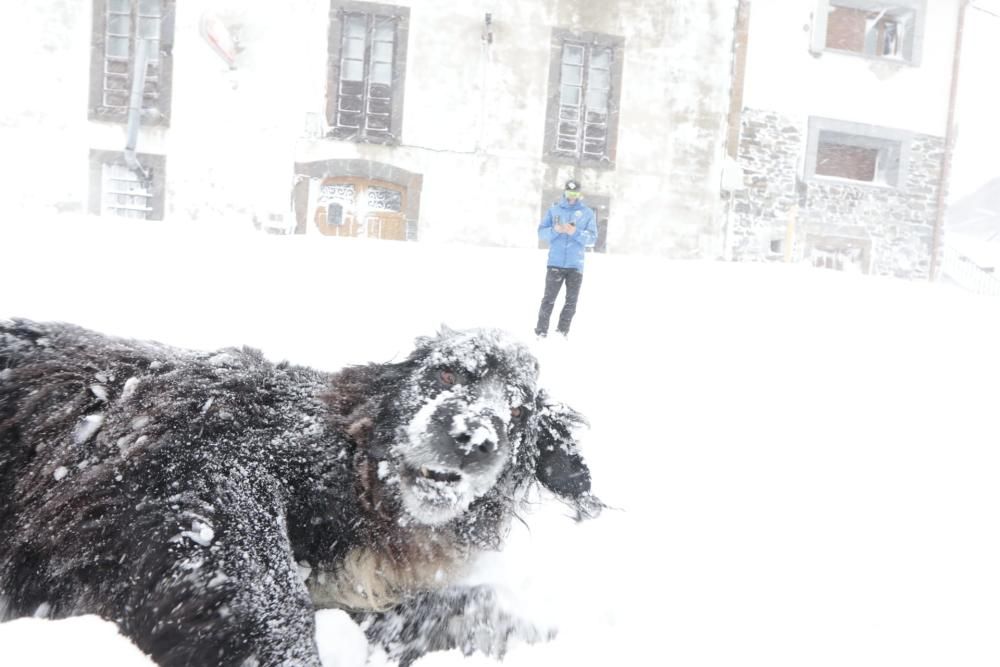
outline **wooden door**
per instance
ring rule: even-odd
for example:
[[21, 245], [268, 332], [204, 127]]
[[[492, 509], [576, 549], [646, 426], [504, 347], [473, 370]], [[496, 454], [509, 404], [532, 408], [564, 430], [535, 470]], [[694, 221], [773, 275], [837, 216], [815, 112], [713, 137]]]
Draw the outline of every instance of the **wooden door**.
[[324, 180], [320, 187], [314, 222], [318, 230], [324, 235], [358, 237], [388, 240], [406, 240], [405, 190], [397, 185], [381, 181], [352, 177], [331, 177]]

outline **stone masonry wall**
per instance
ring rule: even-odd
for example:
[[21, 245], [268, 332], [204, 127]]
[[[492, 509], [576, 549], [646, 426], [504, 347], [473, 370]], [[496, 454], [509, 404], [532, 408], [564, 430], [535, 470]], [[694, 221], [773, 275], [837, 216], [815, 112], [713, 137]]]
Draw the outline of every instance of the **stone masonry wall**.
[[801, 178], [809, 119], [788, 117], [772, 111], [743, 109], [738, 161], [743, 170], [744, 190], [733, 193], [729, 214], [729, 241], [734, 259], [745, 261], [810, 261], [810, 238], [845, 239], [848, 243], [866, 247], [866, 270], [874, 274], [911, 278], [925, 278], [929, 275], [941, 164], [944, 148], [944, 138], [920, 134], [914, 135], [910, 147], [910, 158], [904, 187], [898, 188]]

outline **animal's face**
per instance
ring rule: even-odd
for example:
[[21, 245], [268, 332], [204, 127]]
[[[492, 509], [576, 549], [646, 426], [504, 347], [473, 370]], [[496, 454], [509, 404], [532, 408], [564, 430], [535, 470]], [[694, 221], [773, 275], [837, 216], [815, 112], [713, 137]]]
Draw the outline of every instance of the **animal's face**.
[[415, 361], [405, 387], [398, 398], [399, 419], [389, 456], [397, 475], [402, 503], [408, 514], [421, 523], [435, 525], [449, 521], [465, 511], [474, 500], [492, 489], [505, 469], [532, 453], [524, 451], [537, 393], [538, 363], [526, 348], [497, 331], [479, 330], [464, 332], [445, 331], [434, 339], [424, 339], [411, 360]]
[[537, 385], [538, 362], [527, 348], [499, 330], [478, 329], [465, 331], [444, 330], [435, 337], [418, 339], [415, 351], [401, 363], [347, 367], [334, 376], [328, 400], [336, 423], [357, 447], [355, 468], [365, 506], [387, 518], [434, 527], [461, 518], [465, 531], [472, 530], [484, 544], [497, 542], [501, 527], [513, 513], [525, 490], [536, 481], [575, 508], [579, 516], [595, 516], [602, 504], [590, 494], [590, 474], [575, 442], [576, 427], [586, 422], [581, 415], [565, 405], [551, 400]]

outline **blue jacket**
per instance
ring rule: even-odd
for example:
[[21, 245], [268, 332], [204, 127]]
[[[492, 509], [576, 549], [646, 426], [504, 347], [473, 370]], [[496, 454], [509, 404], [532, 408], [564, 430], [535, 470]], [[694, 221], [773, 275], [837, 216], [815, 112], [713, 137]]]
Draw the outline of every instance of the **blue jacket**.
[[[549, 243], [547, 266], [573, 269], [582, 272], [586, 247], [594, 246], [597, 239], [597, 227], [594, 211], [582, 203], [581, 199], [571, 203], [563, 196], [560, 201], [552, 205], [547, 211], [538, 228], [538, 238]], [[556, 222], [564, 224], [571, 222], [575, 223], [575, 232], [571, 234], [556, 232], [554, 226]]]

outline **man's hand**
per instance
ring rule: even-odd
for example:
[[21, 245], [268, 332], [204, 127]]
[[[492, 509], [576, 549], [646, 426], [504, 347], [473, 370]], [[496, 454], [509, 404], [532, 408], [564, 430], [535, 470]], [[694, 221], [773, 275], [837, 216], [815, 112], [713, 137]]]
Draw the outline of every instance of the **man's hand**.
[[571, 223], [561, 224], [558, 223], [554, 225], [554, 230], [558, 233], [562, 233], [571, 234], [575, 233], [575, 224]]

